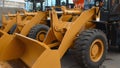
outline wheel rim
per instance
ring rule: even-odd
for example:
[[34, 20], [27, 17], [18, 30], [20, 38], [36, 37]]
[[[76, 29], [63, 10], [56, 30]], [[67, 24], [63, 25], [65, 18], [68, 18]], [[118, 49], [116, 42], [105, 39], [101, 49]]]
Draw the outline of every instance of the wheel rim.
[[103, 42], [99, 39], [98, 39], [96, 40], [92, 43], [92, 44], [90, 48], [90, 57], [93, 62], [98, 62], [101, 58], [103, 55], [104, 50], [104, 46]]
[[46, 31], [44, 30], [40, 30], [42, 31], [39, 31], [36, 37], [37, 40], [43, 42], [46, 36]]

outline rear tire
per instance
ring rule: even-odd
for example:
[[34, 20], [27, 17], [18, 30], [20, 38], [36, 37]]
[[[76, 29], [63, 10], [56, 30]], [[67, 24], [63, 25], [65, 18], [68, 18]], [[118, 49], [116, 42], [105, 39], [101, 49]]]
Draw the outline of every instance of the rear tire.
[[104, 61], [105, 60], [108, 46], [107, 47], [108, 43], [107, 45], [107, 39], [104, 33], [100, 30], [94, 29], [89, 29], [91, 30], [86, 30], [81, 33], [77, 38], [75, 41], [74, 46], [75, 44], [74, 49], [70, 50], [72, 51], [74, 55], [73, 55], [74, 57], [78, 62], [81, 66], [81, 68], [99, 68], [100, 64], [101, 66]]
[[[41, 24], [37, 24], [39, 25], [34, 26], [30, 31], [28, 35], [28, 37], [35, 39], [41, 42], [43, 42], [44, 39], [49, 29], [49, 27], [45, 25]], [[42, 39], [38, 37], [40, 37], [40, 35], [43, 35], [44, 37]]]

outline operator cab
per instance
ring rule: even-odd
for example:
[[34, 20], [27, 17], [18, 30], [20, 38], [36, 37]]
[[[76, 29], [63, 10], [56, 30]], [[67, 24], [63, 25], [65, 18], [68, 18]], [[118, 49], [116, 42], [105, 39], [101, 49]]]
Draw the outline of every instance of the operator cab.
[[120, 19], [120, 2], [119, 4], [120, 1], [118, 0], [103, 0], [104, 5], [102, 6], [101, 11], [101, 20], [104, 21], [110, 21], [108, 22], [119, 21]]
[[102, 29], [106, 34], [106, 36], [107, 36], [109, 40], [107, 41], [109, 41], [109, 45], [120, 47], [120, 0], [103, 0], [104, 5], [101, 7], [100, 12], [101, 15], [99, 16], [101, 16], [100, 19], [101, 21], [108, 22], [106, 23], [102, 23], [104, 24], [98, 23], [97, 22], [97, 27], [98, 29]]

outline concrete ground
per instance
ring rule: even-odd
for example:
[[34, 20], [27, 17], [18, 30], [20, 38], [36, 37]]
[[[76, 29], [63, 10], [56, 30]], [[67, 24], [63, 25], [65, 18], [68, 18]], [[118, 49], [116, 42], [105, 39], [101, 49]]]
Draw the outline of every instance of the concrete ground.
[[[120, 68], [120, 52], [116, 49], [112, 49], [112, 50], [108, 52], [107, 57], [104, 63], [100, 68]], [[74, 58], [70, 56], [72, 55], [68, 52], [68, 54], [67, 52], [61, 61], [62, 65], [62, 68], [82, 68], [79, 66], [80, 65], [76, 63]], [[21, 63], [16, 61], [16, 60], [13, 62], [8, 62], [12, 65], [11, 66], [7, 64], [9, 63], [4, 62], [0, 62], [0, 68], [29, 68], [24, 66], [18, 63]], [[16, 65], [17, 62], [18, 65]]]
[[[120, 68], [120, 52], [116, 49], [112, 49], [112, 50], [108, 52], [107, 57], [104, 63], [100, 68]], [[74, 58], [71, 57], [71, 54], [67, 53], [62, 60], [62, 68], [82, 68], [79, 66], [80, 65], [76, 63], [74, 59]]]

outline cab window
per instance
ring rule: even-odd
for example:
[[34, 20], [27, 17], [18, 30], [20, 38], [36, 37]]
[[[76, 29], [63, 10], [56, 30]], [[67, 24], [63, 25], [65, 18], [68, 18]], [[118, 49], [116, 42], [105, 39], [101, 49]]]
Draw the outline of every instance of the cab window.
[[95, 1], [93, 0], [85, 0], [84, 7], [85, 9], [89, 9], [93, 6], [94, 6]]

